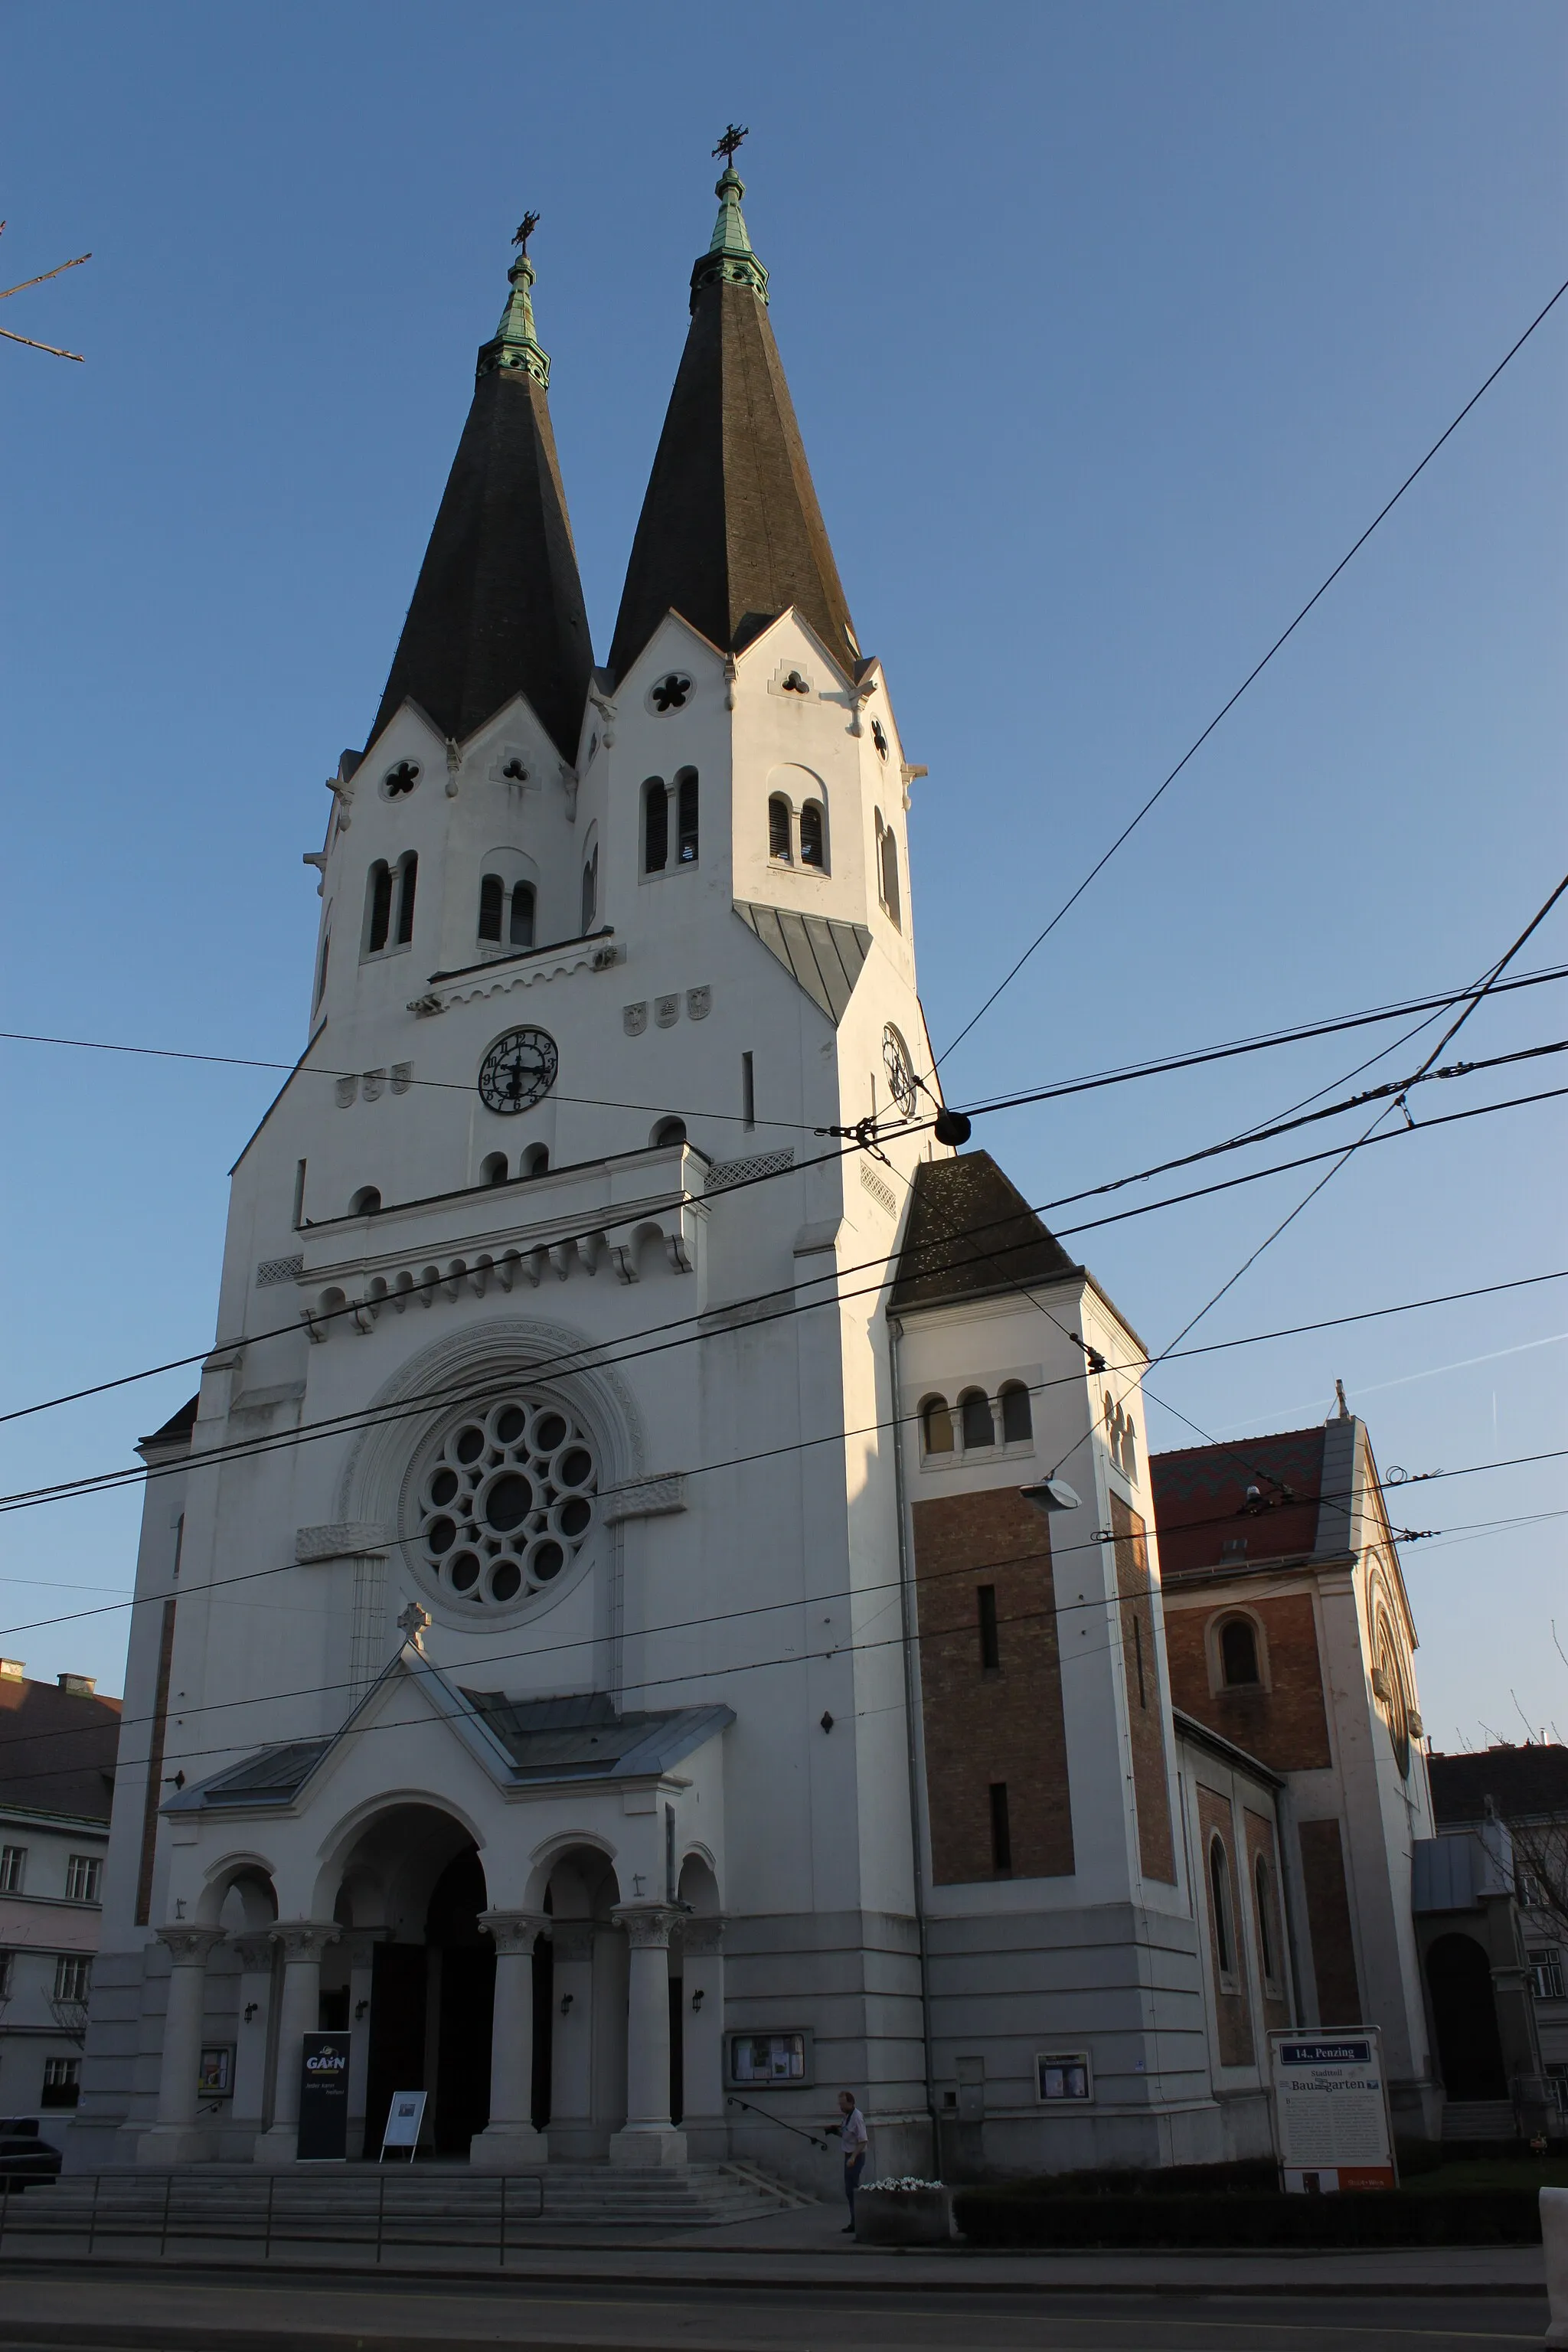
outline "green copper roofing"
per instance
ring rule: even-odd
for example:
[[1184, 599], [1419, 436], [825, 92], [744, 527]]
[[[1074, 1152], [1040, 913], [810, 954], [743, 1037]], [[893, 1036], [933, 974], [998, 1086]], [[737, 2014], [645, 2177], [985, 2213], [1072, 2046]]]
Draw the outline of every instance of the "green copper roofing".
[[537, 341], [530, 291], [537, 275], [524, 248], [508, 272], [511, 289], [494, 338], [479, 349], [476, 370], [477, 377], [502, 369], [524, 371], [548, 389], [551, 361]]
[[691, 302], [694, 309], [698, 294], [708, 285], [727, 282], [749, 287], [765, 304], [767, 298], [768, 273], [753, 252], [740, 208], [745, 187], [731, 162], [714, 188], [720, 201], [720, 212], [709, 249], [695, 264], [691, 277]]

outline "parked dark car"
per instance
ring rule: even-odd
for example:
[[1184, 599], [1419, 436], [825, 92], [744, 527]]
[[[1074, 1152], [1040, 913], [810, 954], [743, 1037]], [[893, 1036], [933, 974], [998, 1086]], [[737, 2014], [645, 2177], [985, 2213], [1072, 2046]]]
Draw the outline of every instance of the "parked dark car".
[[52, 2181], [59, 2176], [63, 2163], [62, 2151], [41, 2138], [39, 2121], [35, 2117], [0, 2117], [0, 2185], [14, 2192], [37, 2182]]

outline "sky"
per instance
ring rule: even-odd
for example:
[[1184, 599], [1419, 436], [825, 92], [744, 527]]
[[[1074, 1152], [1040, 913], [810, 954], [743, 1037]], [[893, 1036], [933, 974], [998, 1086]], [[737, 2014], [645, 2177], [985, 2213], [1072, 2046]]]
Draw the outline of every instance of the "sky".
[[[304, 1042], [326, 778], [374, 715], [526, 205], [559, 446], [600, 659], [686, 323], [686, 278], [712, 226], [713, 139], [745, 123], [746, 215], [859, 640], [885, 661], [914, 785], [910, 888], [927, 1022], [944, 1048], [1567, 277], [1563, 124], [1568, 16], [1539, 5], [633, 5], [12, 4], [0, 26], [5, 285], [90, 249], [91, 262], [5, 305], [5, 326], [86, 354], [80, 366], [0, 341], [0, 770], [5, 788], [5, 1026], [24, 1032], [290, 1061]], [[1563, 790], [1568, 297], [943, 1069], [955, 1103], [1450, 989], [1488, 971], [1568, 867]], [[1342, 1379], [1384, 1466], [1464, 1473], [1392, 1498], [1415, 1619], [1423, 1713], [1438, 1747], [1568, 1733], [1568, 1459], [1480, 1469], [1567, 1444], [1568, 1281], [1170, 1361], [1149, 1381], [1155, 1447], [1319, 1422]], [[211, 1338], [229, 1166], [276, 1086], [268, 1073], [4, 1042], [8, 1326], [4, 1408], [197, 1350]], [[1188, 1347], [1563, 1269], [1563, 1102], [1545, 1100], [1359, 1153], [1204, 1318]], [[1033, 1202], [1050, 1202], [1415, 1066], [1442, 1032], [1398, 1024], [976, 1120], [976, 1132]], [[5, 1516], [0, 1653], [120, 1689], [139, 1502], [131, 1490]], [[1076, 1235], [1072, 1244], [1158, 1354], [1304, 1197], [1317, 1168]], [[193, 1385], [177, 1371], [9, 1424], [0, 1470], [6, 1494], [122, 1465]], [[1482, 1006], [1452, 1052], [1491, 1056], [1568, 1034], [1561, 982]], [[1421, 1088], [1417, 1118], [1568, 1084], [1552, 1061]], [[1568, 963], [1568, 898], [1521, 953], [1522, 971]]]

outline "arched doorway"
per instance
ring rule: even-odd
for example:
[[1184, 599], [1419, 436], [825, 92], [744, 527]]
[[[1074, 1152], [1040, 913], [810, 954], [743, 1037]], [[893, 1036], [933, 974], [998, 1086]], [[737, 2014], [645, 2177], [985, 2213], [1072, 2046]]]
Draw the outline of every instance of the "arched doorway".
[[1504, 2099], [1509, 2093], [1496, 2012], [1490, 1965], [1484, 1948], [1469, 1935], [1450, 1933], [1435, 1939], [1426, 1955], [1426, 1973], [1441, 2073], [1447, 2099], [1458, 2102]]

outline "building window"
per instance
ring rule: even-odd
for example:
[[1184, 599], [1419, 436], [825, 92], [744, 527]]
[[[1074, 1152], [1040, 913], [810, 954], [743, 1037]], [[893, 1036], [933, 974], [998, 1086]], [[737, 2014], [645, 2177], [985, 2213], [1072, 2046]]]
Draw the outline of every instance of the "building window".
[[1276, 1948], [1275, 1914], [1270, 1874], [1266, 1858], [1259, 1853], [1254, 1864], [1254, 1889], [1258, 1950], [1262, 1974], [1267, 1986], [1276, 1987], [1281, 1980]]
[[399, 882], [397, 902], [396, 945], [407, 945], [412, 941], [417, 875], [417, 856], [410, 851], [400, 860], [398, 870]]
[[509, 942], [515, 950], [530, 949], [534, 945], [536, 898], [533, 885], [526, 882], [520, 882], [514, 886], [511, 895], [509, 929]]
[[954, 1438], [952, 1416], [945, 1400], [940, 1397], [931, 1397], [920, 1407], [923, 1451], [929, 1454], [952, 1454], [954, 1449]]
[[996, 1875], [1011, 1874], [1012, 1860], [1007, 1785], [1004, 1781], [988, 1785], [993, 1870]]
[[356, 1215], [368, 1215], [380, 1213], [383, 1204], [381, 1193], [376, 1187], [364, 1187], [355, 1192], [351, 1202], [351, 1213]]
[[1208, 1854], [1209, 1892], [1216, 1961], [1221, 1979], [1235, 1979], [1236, 1948], [1230, 1902], [1229, 1866], [1224, 1842], [1217, 1833], [1211, 1838]]
[[[581, 907], [581, 932], [586, 937], [594, 923], [597, 909], [598, 846], [596, 843], [583, 867]], [[530, 911], [530, 943], [531, 943], [531, 906]]]
[[318, 962], [315, 988], [312, 1002], [312, 1010], [319, 1009], [324, 996], [327, 982], [331, 944], [330, 914], [329, 908], [327, 924], [323, 930]]
[[45, 2061], [40, 2105], [45, 2108], [75, 2108], [79, 2099], [80, 2060], [77, 2058], [47, 2057]]
[[826, 835], [824, 812], [821, 803], [809, 800], [803, 806], [800, 815], [800, 856], [802, 865], [822, 870], [826, 868]]
[[665, 871], [668, 854], [668, 793], [662, 779], [651, 778], [644, 785], [644, 871], [650, 874]]
[[657, 681], [649, 691], [649, 701], [654, 710], [661, 716], [686, 707], [691, 688], [691, 680], [688, 676], [671, 672]]
[[1568, 1997], [1568, 1988], [1565, 1984], [1563, 1953], [1559, 1948], [1531, 1948], [1528, 1954], [1529, 1971], [1532, 1994], [1536, 2000], [1562, 2000]]
[[488, 873], [482, 877], [480, 889], [478, 936], [481, 941], [500, 943], [501, 940], [505, 890], [502, 877]]
[[592, 1443], [565, 1410], [550, 1399], [520, 1392], [456, 1420], [427, 1463], [416, 1490], [415, 1561], [444, 1602], [482, 1612], [542, 1593], [566, 1570], [589, 1538], [595, 1522], [597, 1468]]
[[1257, 1687], [1261, 1682], [1258, 1661], [1256, 1631], [1249, 1620], [1234, 1616], [1225, 1622], [1219, 1633], [1219, 1654], [1222, 1681], [1226, 1688]]
[[1009, 1444], [1032, 1442], [1032, 1418], [1029, 1394], [1026, 1386], [1016, 1382], [1005, 1384], [999, 1392], [1004, 1442]]
[[521, 1171], [525, 1180], [539, 1177], [548, 1172], [550, 1163], [548, 1148], [542, 1143], [532, 1146], [524, 1153]]
[[676, 779], [678, 811], [677, 862], [683, 865], [696, 862], [699, 852], [699, 781], [696, 770], [688, 769], [680, 771]]
[[769, 856], [776, 860], [789, 863], [792, 859], [792, 817], [789, 803], [784, 797], [776, 795], [770, 798], [768, 807]]
[[23, 1891], [26, 1873], [26, 1847], [16, 1845], [0, 1845], [0, 1894], [16, 1894]]
[[994, 1427], [990, 1402], [984, 1391], [971, 1391], [965, 1392], [959, 1401], [964, 1450], [991, 1446], [994, 1442]]
[[1568, 2063], [1559, 2062], [1546, 2063], [1545, 2071], [1552, 2091], [1560, 2110], [1564, 2116], [1568, 2116]]
[[996, 1592], [994, 1585], [981, 1585], [976, 1590], [980, 1661], [983, 1673], [994, 1674], [1000, 1671]]
[[486, 1185], [494, 1186], [504, 1184], [508, 1180], [508, 1162], [505, 1153], [493, 1153], [486, 1157], [481, 1166], [481, 1180]]
[[84, 1903], [99, 1902], [102, 1864], [100, 1857], [75, 1854], [68, 1857], [67, 1873], [66, 1899]]
[[671, 1116], [658, 1122], [650, 1139], [650, 1148], [671, 1148], [677, 1145], [682, 1145], [688, 1140], [685, 1122], [678, 1116]]
[[56, 1960], [53, 1997], [56, 2001], [81, 2002], [88, 1999], [90, 1987], [91, 1959], [88, 1955], [59, 1955]]
[[901, 927], [901, 915], [897, 843], [891, 829], [885, 824], [880, 811], [877, 810], [875, 814], [875, 852], [879, 901], [895, 927]]
[[8, 1950], [0, 1950], [0, 2001], [10, 1996], [13, 1954]]
[[390, 929], [393, 898], [392, 872], [385, 860], [377, 860], [371, 866], [367, 882], [366, 950], [371, 955], [385, 950]]

